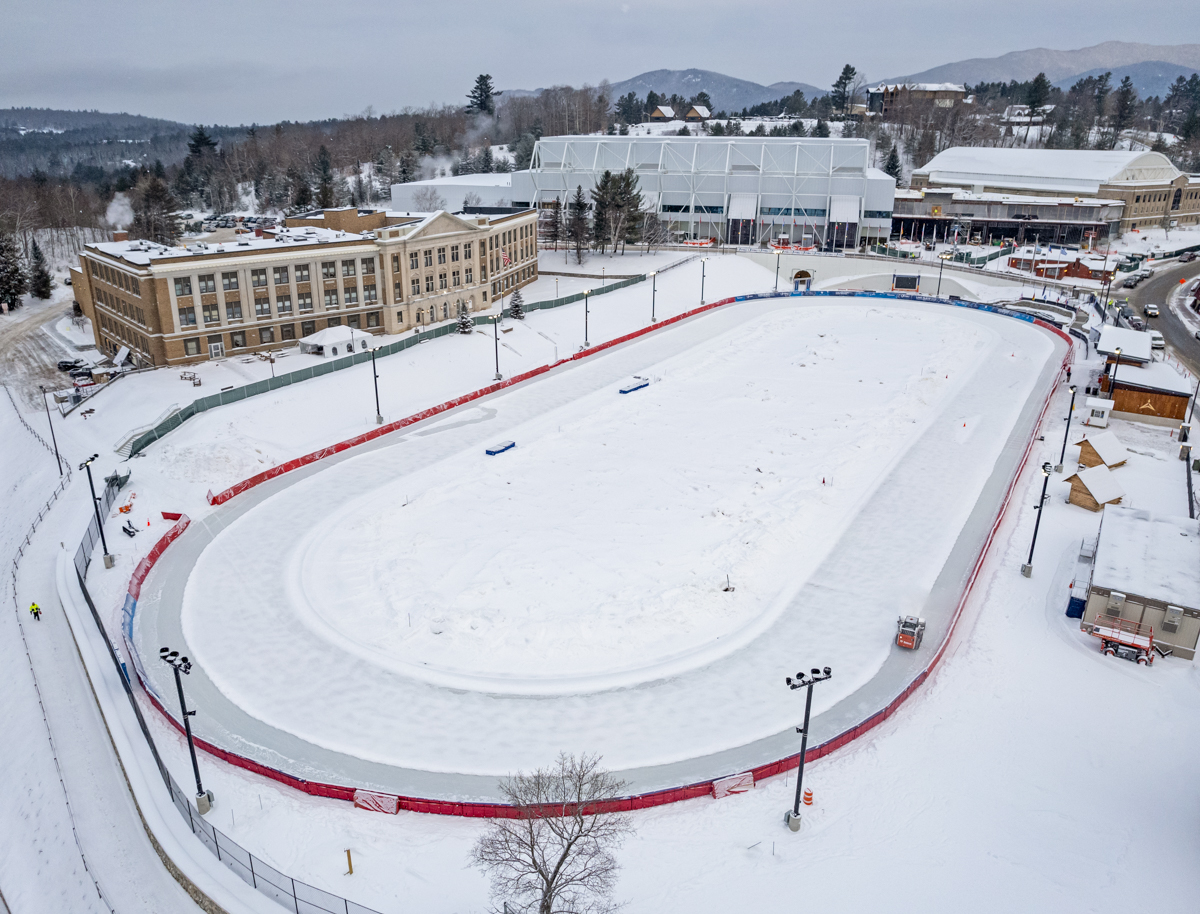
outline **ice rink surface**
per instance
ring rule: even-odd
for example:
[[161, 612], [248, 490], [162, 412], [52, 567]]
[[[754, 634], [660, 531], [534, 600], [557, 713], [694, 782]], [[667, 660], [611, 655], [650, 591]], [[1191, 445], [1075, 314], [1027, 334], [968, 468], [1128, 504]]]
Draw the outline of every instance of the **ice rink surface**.
[[[815, 713], [854, 704], [890, 660], [896, 613], [920, 611], [1010, 439], [1056, 349], [1047, 333], [1023, 322], [946, 306], [860, 300], [820, 301], [779, 299], [731, 306], [553, 373], [244, 494], [193, 526], [167, 554], [144, 588], [136, 629], [143, 653], [182, 634], [198, 666], [189, 691], [208, 719], [223, 720], [243, 753], [339, 782], [332, 756], [410, 770], [490, 776], [543, 764], [560, 750], [600, 752], [617, 771], [662, 766], [766, 742], [794, 727], [799, 706], [781, 678], [809, 666], [833, 666], [836, 676], [814, 696]], [[617, 392], [634, 374], [652, 379], [649, 387], [624, 396]], [[484, 448], [509, 438], [517, 448], [490, 458]], [[376, 774], [358, 780], [396, 789]]]

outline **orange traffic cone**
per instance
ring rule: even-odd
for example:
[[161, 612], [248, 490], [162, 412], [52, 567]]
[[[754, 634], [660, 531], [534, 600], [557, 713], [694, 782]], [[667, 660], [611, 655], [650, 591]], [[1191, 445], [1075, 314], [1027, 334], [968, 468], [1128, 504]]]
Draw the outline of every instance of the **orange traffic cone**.
[[803, 801], [804, 805], [811, 806], [813, 803], [813, 794], [811, 788], [805, 788], [803, 794]]

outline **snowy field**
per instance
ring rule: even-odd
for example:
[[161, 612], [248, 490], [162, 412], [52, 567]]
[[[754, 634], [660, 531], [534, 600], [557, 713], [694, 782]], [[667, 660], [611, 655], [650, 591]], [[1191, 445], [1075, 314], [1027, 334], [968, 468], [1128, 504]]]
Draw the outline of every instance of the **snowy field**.
[[[192, 675], [191, 694], [210, 719], [232, 704], [251, 721], [231, 729], [249, 745], [279, 745], [278, 732], [333, 753], [398, 768], [492, 776], [541, 763], [563, 747], [599, 751], [619, 770], [665, 765], [753, 744], [791, 729], [796, 703], [779, 682], [803, 653], [840, 671], [816, 702], [818, 714], [867, 685], [889, 656], [896, 612], [919, 610], [1053, 349], [1045, 333], [1020, 322], [942, 306], [863, 302], [815, 303], [785, 299], [734, 306], [489, 398], [330, 465], [282, 478], [217, 509], [173, 546], [146, 584], [135, 629], [143, 650], [179, 639], [177, 599], [182, 602], [182, 635], [201, 668]], [[834, 547], [856, 567], [852, 587], [836, 563], [817, 573]], [[653, 379], [650, 387], [624, 397], [616, 389], [634, 373]], [[512, 452], [488, 458], [483, 447], [506, 438], [519, 442]], [[930, 461], [953, 456], [931, 487]], [[755, 765], [789, 753], [761, 746]], [[287, 664], [257, 663], [264, 651]]]

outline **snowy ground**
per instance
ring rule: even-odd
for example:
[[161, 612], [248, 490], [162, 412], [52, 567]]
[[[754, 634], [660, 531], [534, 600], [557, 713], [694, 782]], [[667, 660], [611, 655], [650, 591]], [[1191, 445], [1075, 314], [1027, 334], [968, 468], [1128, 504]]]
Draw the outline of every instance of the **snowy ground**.
[[[791, 836], [780, 823], [795, 784], [778, 778], [741, 797], [695, 801], [636, 815], [637, 837], [622, 851], [619, 893], [632, 911], [792, 910], [797, 899], [838, 910], [1059, 911], [1189, 910], [1200, 884], [1195, 866], [1200, 795], [1189, 767], [1200, 749], [1200, 677], [1194, 664], [1168, 658], [1148, 670], [1102, 657], [1062, 612], [1079, 538], [1095, 531], [1099, 517], [1064, 503], [1066, 484], [1054, 477], [1031, 580], [1021, 578], [1041, 476], [1028, 473], [968, 609], [968, 624], [938, 674], [887, 724], [856, 744], [807, 768], [818, 801], [805, 832]], [[286, 871], [384, 911], [467, 912], [487, 909], [486, 885], [465, 859], [483, 823], [411, 814], [380, 816], [307, 796], [201, 756], [204, 779], [218, 794], [213, 823]], [[119, 544], [119, 569], [93, 582], [112, 608], [135, 560], [167, 526], [155, 514], [161, 507], [202, 511], [206, 485], [369, 427], [370, 372], [355, 369], [292, 390], [334, 408], [296, 408], [286, 399], [262, 398], [212, 413], [181, 450], [165, 452], [171, 437], [134, 462], [137, 524], [155, 523], [147, 533]], [[4, 729], [0, 888], [14, 912], [84, 910], [94, 892], [77, 858], [52, 759], [38, 748], [44, 735], [11, 625], [4, 639]], [[50, 709], [60, 739], [75, 746], [64, 768], [89, 862], [106, 888], [119, 890], [118, 911], [183, 910], [182, 893], [154, 881], [167, 876], [127, 801], [123, 819], [106, 804], [125, 789], [120, 768], [96, 762], [110, 752], [103, 726], [79, 727], [64, 704]], [[384, 393], [391, 418], [442, 395], [479, 386], [490, 378], [490, 342], [479, 336], [432, 342], [396, 368]], [[1116, 423], [1117, 435], [1144, 454], [1115, 472], [1135, 505], [1185, 514], [1183, 472], [1166, 430]], [[149, 387], [128, 398], [118, 384], [95, 401], [99, 412], [89, 422], [73, 414], [59, 427], [60, 443], [73, 456], [100, 451], [103, 474], [118, 464], [106, 447], [126, 428], [152, 420], [161, 410]], [[18, 424], [0, 427], [8, 475], [3, 533], [8, 548], [57, 474], [47, 453], [14, 451]], [[52, 614], [40, 624], [49, 649], [34, 656], [60, 698], [89, 696], [68, 631], [55, 628]], [[634, 328], [650, 298], [641, 284], [611, 295], [611, 310], [592, 305], [592, 333]], [[562, 344], [582, 333], [582, 307], [569, 306], [525, 323]], [[24, 567], [20, 597], [55, 608], [45, 557]], [[191, 779], [185, 746], [153, 714], [148, 718], [181, 785]], [[67, 505], [69, 524], [44, 528], [47, 550], [77, 535], [86, 520], [86, 495]], [[667, 299], [659, 282], [659, 308], [693, 307], [700, 282], [697, 264]], [[754, 267], [707, 297], [768, 288], [773, 277]], [[1057, 461], [1062, 427], [1051, 419], [1029, 465]], [[506, 373], [538, 362], [543, 352], [518, 354], [501, 347]], [[225, 444], [230, 465], [204, 457], [205, 445]], [[355, 876], [345, 876], [345, 847], [354, 848]], [[1067, 396], [1059, 394], [1049, 415], [1065, 415]], [[17, 399], [30, 422], [45, 422], [32, 407]], [[161, 371], [170, 391], [185, 385]], [[119, 838], [142, 836], [136, 849]]]
[[[1064, 475], [1053, 478], [1031, 579], [1022, 578], [1041, 475], [1027, 471], [946, 662], [895, 718], [863, 739], [805, 769], [817, 800], [799, 836], [787, 832], [780, 819], [795, 790], [791, 776], [771, 779], [744, 796], [698, 800], [635, 814], [636, 836], [622, 851], [618, 895], [633, 913], [664, 911], [793, 911], [799, 885], [807, 905], [843, 910], [958, 912], [1189, 910], [1200, 885], [1193, 861], [1200, 847], [1195, 831], [1200, 796], [1189, 769], [1200, 745], [1200, 672], [1195, 664], [1168, 658], [1147, 669], [1104, 656], [1063, 612], [1080, 538], [1096, 532], [1100, 516], [1064, 503], [1077, 448], [1070, 446]], [[466, 861], [482, 822], [404, 813], [393, 818], [298, 794], [260, 777], [204, 760], [206, 780], [221, 798], [210, 819], [271, 862], [380, 910], [481, 911], [487, 908], [486, 882]], [[1134, 452], [1118, 473], [1135, 506], [1184, 514], [1184, 475], [1168, 430], [1117, 421], [1112, 428]], [[1062, 440], [1052, 417], [1065, 414], [1069, 396], [1062, 388], [1051, 407], [1046, 439], [1030, 457], [1030, 467], [1057, 460]], [[156, 733], [181, 784], [190, 769], [183, 741], [156, 719]], [[344, 847], [353, 847], [356, 874], [345, 876]], [[1075, 424], [1070, 441], [1084, 434]]]

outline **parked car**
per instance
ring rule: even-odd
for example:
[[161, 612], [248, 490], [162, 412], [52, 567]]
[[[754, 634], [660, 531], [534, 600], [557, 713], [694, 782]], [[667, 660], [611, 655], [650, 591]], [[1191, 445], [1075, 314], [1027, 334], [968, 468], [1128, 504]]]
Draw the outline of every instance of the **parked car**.
[[1124, 319], [1128, 320], [1134, 316], [1133, 309], [1126, 304], [1124, 304], [1119, 307], [1119, 315]]
[[1128, 323], [1133, 330], [1141, 332], [1145, 331], [1147, 327], [1146, 322], [1137, 316], [1134, 316], [1128, 319]]
[[1134, 288], [1142, 281], [1142, 277], [1135, 273], [1125, 279], [1121, 286], [1124, 288]]
[[73, 282], [72, 278], [68, 275], [64, 280], [64, 284], [67, 286], [72, 286]]
[[1151, 344], [1152, 349], [1165, 349], [1165, 341], [1163, 335], [1158, 330], [1150, 330]]
[[1146, 304], [1143, 309], [1144, 315], [1147, 317], [1153, 317], [1155, 318], [1160, 316], [1159, 306], [1154, 304]]
[[1183, 263], [1191, 262], [1197, 258], [1197, 253], [1193, 251], [1189, 251], [1184, 253], [1178, 258], [1178, 262]]
[[1194, 334], [1195, 340], [1196, 338], [1199, 342], [1200, 340], [1200, 330], [1196, 330]]
[[85, 361], [79, 357], [75, 359], [65, 359], [58, 361], [57, 366], [60, 371], [71, 371], [79, 369], [85, 365]]

